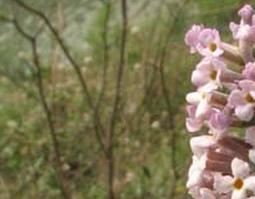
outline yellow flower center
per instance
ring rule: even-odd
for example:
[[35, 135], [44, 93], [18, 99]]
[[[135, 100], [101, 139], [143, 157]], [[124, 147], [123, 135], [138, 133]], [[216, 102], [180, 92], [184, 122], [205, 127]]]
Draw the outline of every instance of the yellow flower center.
[[234, 185], [233, 183], [235, 189], [239, 189], [238, 190], [242, 188], [244, 183], [243, 184], [243, 180], [239, 178], [238, 178], [234, 181]]
[[255, 101], [255, 100], [251, 95], [250, 93], [247, 93], [245, 97], [245, 100], [249, 103], [254, 103]]
[[211, 72], [210, 77], [212, 80], [216, 80], [217, 76], [217, 70], [216, 72], [215, 70]]
[[217, 47], [216, 43], [211, 43], [209, 46], [209, 50], [212, 52], [216, 51]]

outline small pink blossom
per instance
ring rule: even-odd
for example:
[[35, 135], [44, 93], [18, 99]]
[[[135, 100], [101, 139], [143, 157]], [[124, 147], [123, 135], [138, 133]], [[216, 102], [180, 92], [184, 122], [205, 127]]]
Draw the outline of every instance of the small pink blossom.
[[[197, 52], [203, 56], [202, 60], [196, 67], [191, 76], [191, 81], [196, 87], [196, 91], [191, 92], [186, 95], [186, 99], [189, 104], [187, 108], [188, 116], [186, 119], [186, 126], [189, 132], [196, 132], [202, 129], [209, 128], [204, 134], [190, 139], [190, 146], [193, 156], [193, 160], [189, 170], [187, 183], [188, 193], [196, 199], [255, 199], [255, 172], [254, 167], [250, 167], [250, 164], [255, 164], [255, 125], [253, 120], [255, 120], [255, 58], [254, 54], [255, 34], [255, 12], [250, 5], [245, 5], [239, 10], [238, 14], [241, 18], [240, 23], [230, 22], [230, 28], [234, 39], [238, 41], [234, 44], [222, 43], [218, 30], [195, 25], [188, 31], [185, 37], [185, 43], [191, 47], [191, 53]], [[233, 127], [237, 127], [241, 130], [246, 130], [244, 137], [241, 132], [238, 137], [233, 135]], [[229, 62], [239, 66], [229, 68]]]
[[243, 80], [239, 82], [239, 85], [241, 89], [242, 90], [238, 90], [238, 89], [232, 91], [229, 97], [229, 105], [233, 107], [235, 111], [235, 113], [238, 118], [243, 121], [249, 121], [253, 118], [254, 114], [255, 102], [255, 82], [248, 80]]
[[197, 65], [196, 70], [193, 71], [191, 80], [193, 84], [197, 86], [198, 87], [204, 86], [206, 84], [210, 84], [210, 86], [213, 90], [219, 88], [217, 87], [221, 87], [221, 83], [220, 76], [222, 72], [222, 71], [226, 69], [225, 63], [222, 61], [218, 59], [214, 58], [205, 58]]
[[251, 22], [252, 17], [254, 13], [254, 9], [249, 5], [247, 4], [243, 6], [238, 12], [238, 14], [242, 19], [243, 20], [247, 23]]
[[211, 105], [209, 104], [210, 94], [209, 94], [201, 89], [196, 92], [192, 92], [187, 94], [186, 97], [187, 102], [191, 104], [191, 105], [195, 105], [197, 106], [195, 116], [197, 118], [202, 117], [206, 115], [210, 112], [211, 108]]
[[189, 47], [190, 45], [190, 52], [193, 53], [197, 52], [197, 48], [196, 47], [199, 41], [198, 42], [198, 37], [200, 33], [203, 29], [203, 26], [201, 25], [193, 25], [190, 30], [186, 33], [185, 38], [185, 42]]
[[248, 163], [241, 160], [237, 158], [236, 158], [232, 160], [231, 166], [233, 177], [231, 176], [224, 176], [220, 174], [219, 175], [215, 175], [214, 187], [218, 192], [223, 193], [227, 193], [232, 192], [232, 194], [231, 199], [246, 199], [247, 197], [247, 191], [250, 191], [254, 193], [255, 183], [255, 176], [250, 176], [250, 168]]
[[188, 131], [190, 132], [194, 132], [198, 131], [202, 128], [203, 124], [203, 123], [205, 119], [204, 117], [199, 117], [198, 119], [195, 115], [196, 111], [196, 106], [194, 105], [188, 105], [186, 109], [188, 114], [188, 117], [186, 119], [186, 126]]
[[215, 29], [204, 28], [203, 26], [199, 25], [193, 25], [190, 30], [186, 33], [185, 38], [185, 42], [189, 47], [190, 45], [190, 52], [192, 53], [199, 52], [201, 55], [206, 56], [218, 57], [223, 54], [224, 50], [220, 47], [221, 43], [219, 32]]
[[200, 54], [204, 56], [209, 56], [218, 57], [223, 54], [224, 51], [222, 50], [220, 46], [221, 42], [219, 33], [216, 29], [212, 29], [206, 28], [207, 29], [203, 29], [200, 33], [198, 39], [197, 49]]
[[255, 28], [254, 24], [253, 26], [247, 24], [243, 24], [239, 25], [232, 22], [231, 22], [229, 27], [232, 32], [234, 39], [239, 40], [245, 40], [251, 42], [255, 42]]
[[217, 132], [217, 135], [222, 136], [224, 136], [227, 132], [231, 124], [232, 120], [228, 115], [221, 111], [218, 111], [211, 115], [209, 122], [209, 126], [210, 128], [213, 132]]

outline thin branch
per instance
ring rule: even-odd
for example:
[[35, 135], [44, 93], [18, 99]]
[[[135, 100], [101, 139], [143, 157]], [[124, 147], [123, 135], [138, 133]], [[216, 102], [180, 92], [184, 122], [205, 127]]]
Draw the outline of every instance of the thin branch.
[[95, 111], [98, 113], [100, 109], [101, 103], [104, 97], [107, 84], [107, 72], [109, 65], [109, 49], [108, 38], [109, 26], [109, 22], [111, 10], [111, 0], [104, 2], [106, 9], [106, 11], [104, 19], [102, 36], [103, 44], [103, 68], [102, 81], [101, 90], [96, 104]]
[[44, 21], [46, 25], [54, 36], [61, 48], [64, 54], [72, 66], [77, 75], [83, 91], [84, 98], [87, 102], [89, 106], [93, 111], [95, 113], [94, 122], [93, 121], [96, 137], [101, 148], [104, 152], [106, 155], [106, 147], [102, 139], [102, 134], [104, 134], [104, 130], [99, 116], [97, 111], [95, 111], [95, 107], [91, 96], [89, 92], [87, 84], [82, 74], [80, 65], [77, 63], [70, 53], [69, 50], [64, 41], [61, 37], [59, 33], [54, 27], [50, 21], [44, 13], [31, 7], [23, 2], [19, 0], [11, 0], [13, 1], [18, 5], [29, 12], [37, 16]]
[[67, 185], [66, 178], [65, 180], [65, 175], [62, 170], [61, 167], [61, 158], [60, 160], [61, 155], [60, 148], [55, 129], [51, 111], [46, 100], [46, 98], [43, 83], [41, 68], [39, 59], [39, 55], [37, 49], [37, 43], [36, 36], [32, 36], [25, 32], [16, 19], [15, 17], [12, 21], [16, 29], [24, 38], [30, 42], [32, 50], [33, 60], [34, 65], [36, 69], [36, 77], [38, 90], [41, 103], [42, 106], [45, 113], [49, 130], [51, 137], [56, 160], [56, 170], [57, 170], [60, 183], [62, 192], [65, 199], [71, 199], [72, 197]]
[[122, 26], [121, 41], [120, 48], [120, 57], [117, 75], [116, 87], [115, 96], [114, 100], [112, 113], [110, 119], [110, 123], [108, 135], [108, 188], [108, 198], [110, 199], [114, 199], [115, 197], [113, 183], [114, 185], [114, 157], [113, 142], [115, 131], [116, 121], [118, 117], [120, 100], [121, 100], [121, 93], [123, 81], [123, 77], [125, 65], [126, 44], [127, 42], [127, 27], [128, 23], [127, 14], [127, 2], [126, 0], [122, 0], [121, 2]]

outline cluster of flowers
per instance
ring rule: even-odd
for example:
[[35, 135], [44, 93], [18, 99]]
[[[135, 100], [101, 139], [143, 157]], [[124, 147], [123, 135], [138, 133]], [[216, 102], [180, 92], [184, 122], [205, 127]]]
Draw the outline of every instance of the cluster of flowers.
[[[230, 27], [236, 45], [224, 43], [221, 39], [218, 30], [204, 27], [203, 25], [193, 25], [190, 30], [186, 33], [185, 42], [190, 48], [190, 53], [198, 53], [202, 56], [202, 60], [197, 65], [195, 69], [192, 73], [191, 81], [196, 86], [196, 91], [187, 94], [186, 99], [188, 103], [187, 108], [188, 115], [186, 119], [186, 124], [188, 131], [195, 135], [196, 132], [206, 131], [206, 134], [193, 136], [190, 141], [191, 149], [193, 154], [192, 159], [192, 164], [189, 169], [187, 187], [193, 198], [200, 199], [255, 199], [255, 94], [255, 65], [253, 51], [253, 46], [255, 43], [255, 12], [250, 5], [246, 5], [237, 12], [241, 19], [239, 24], [231, 22]], [[233, 129], [239, 132], [240, 133], [233, 133]], [[235, 66], [230, 69], [227, 65]], [[235, 72], [233, 68], [237, 68]]]

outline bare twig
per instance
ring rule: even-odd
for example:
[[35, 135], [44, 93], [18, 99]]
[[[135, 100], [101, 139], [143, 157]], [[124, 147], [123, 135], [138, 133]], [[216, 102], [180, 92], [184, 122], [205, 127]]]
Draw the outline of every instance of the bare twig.
[[111, 0], [107, 0], [109, 1], [104, 2], [106, 9], [106, 11], [104, 19], [102, 35], [103, 45], [103, 68], [102, 81], [101, 90], [96, 104], [95, 111], [97, 115], [100, 109], [101, 103], [105, 94], [105, 92], [107, 84], [107, 72], [109, 64], [109, 49], [108, 38], [109, 26], [109, 22], [111, 10]]
[[65, 199], [71, 199], [72, 197], [67, 184], [65, 176], [61, 168], [61, 158], [60, 160], [61, 155], [60, 148], [55, 129], [51, 111], [48, 105], [45, 94], [44, 89], [42, 76], [41, 69], [37, 47], [37, 40], [38, 33], [36, 36], [32, 36], [25, 32], [16, 19], [15, 17], [12, 21], [16, 29], [26, 40], [30, 42], [32, 50], [33, 60], [34, 65], [36, 69], [36, 76], [38, 91], [41, 103], [42, 106], [46, 116], [48, 126], [52, 141], [54, 151], [56, 160], [56, 170], [58, 174], [59, 179], [62, 192]]
[[74, 59], [64, 41], [61, 37], [59, 33], [54, 27], [50, 21], [44, 13], [30, 6], [19, 0], [11, 0], [13, 1], [18, 5], [24, 9], [38, 17], [43, 20], [48, 28], [54, 36], [61, 48], [64, 54], [72, 66], [77, 75], [83, 91], [84, 98], [87, 102], [89, 106], [93, 111], [95, 114], [94, 120], [93, 125], [94, 123], [94, 128], [97, 140], [99, 144], [99, 145], [106, 155], [106, 147], [102, 139], [102, 134], [104, 134], [104, 130], [99, 116], [97, 111], [95, 111], [95, 107], [86, 82], [82, 74], [80, 65]]
[[115, 96], [114, 100], [112, 113], [110, 119], [110, 124], [108, 134], [108, 154], [107, 158], [108, 162], [108, 198], [110, 199], [114, 199], [115, 197], [113, 185], [114, 181], [114, 157], [113, 142], [115, 131], [116, 121], [118, 116], [119, 110], [119, 106], [121, 98], [121, 92], [123, 81], [123, 77], [125, 65], [125, 55], [126, 51], [127, 35], [127, 27], [128, 23], [127, 14], [127, 4], [126, 0], [122, 0], [121, 2], [122, 22], [121, 45], [120, 43], [120, 57], [117, 76], [116, 87]]

